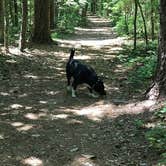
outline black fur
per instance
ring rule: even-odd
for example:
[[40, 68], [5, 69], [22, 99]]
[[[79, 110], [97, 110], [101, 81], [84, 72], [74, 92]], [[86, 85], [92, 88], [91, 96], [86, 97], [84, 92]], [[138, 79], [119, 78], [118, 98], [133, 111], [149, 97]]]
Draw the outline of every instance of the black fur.
[[95, 91], [100, 95], [106, 95], [106, 91], [104, 90], [104, 86], [103, 82], [97, 75], [93, 68], [92, 68], [81, 63], [77, 60], [73, 59], [75, 53], [75, 49], [73, 48], [72, 47], [69, 59], [66, 66], [66, 73], [68, 84], [69, 87], [70, 85], [70, 81], [72, 76], [73, 78], [72, 87], [75, 91], [79, 84], [81, 84], [85, 83], [89, 85], [88, 90], [89, 88], [89, 90], [91, 94], [94, 90]]

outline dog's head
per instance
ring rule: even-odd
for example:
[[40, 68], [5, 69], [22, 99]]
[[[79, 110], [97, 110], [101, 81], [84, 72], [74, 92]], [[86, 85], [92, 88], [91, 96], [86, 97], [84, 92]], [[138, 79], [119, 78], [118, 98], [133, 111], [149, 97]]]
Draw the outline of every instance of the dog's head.
[[102, 95], [106, 95], [106, 93], [103, 81], [100, 79], [98, 79], [93, 88], [98, 94], [104, 96]]

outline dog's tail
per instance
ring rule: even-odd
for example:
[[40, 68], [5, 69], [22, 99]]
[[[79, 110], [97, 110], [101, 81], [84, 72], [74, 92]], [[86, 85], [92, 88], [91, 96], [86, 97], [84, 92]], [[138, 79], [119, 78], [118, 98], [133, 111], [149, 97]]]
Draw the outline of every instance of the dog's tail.
[[73, 58], [75, 53], [75, 48], [72, 48], [70, 54], [69, 60], [70, 62]]

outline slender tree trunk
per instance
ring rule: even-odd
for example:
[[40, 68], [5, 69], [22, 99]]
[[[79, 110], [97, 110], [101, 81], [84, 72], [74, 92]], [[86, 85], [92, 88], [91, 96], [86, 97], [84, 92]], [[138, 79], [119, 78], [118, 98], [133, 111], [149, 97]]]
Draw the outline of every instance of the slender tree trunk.
[[146, 46], [147, 49], [148, 43], [148, 39], [147, 30], [145, 18], [143, 12], [142, 7], [139, 1], [140, 0], [137, 0], [137, 3], [140, 10], [141, 15], [143, 20], [144, 28], [144, 34]]
[[54, 11], [55, 9], [54, 14], [54, 24], [56, 25], [54, 25], [56, 29], [58, 22], [58, 4], [57, 0], [55, 0], [54, 3]]
[[160, 26], [159, 43], [159, 51], [157, 65], [156, 70], [155, 77], [154, 81], [152, 85], [148, 91], [147, 96], [150, 99], [155, 99], [160, 96], [158, 95], [166, 94], [166, 29], [165, 31], [166, 23], [166, 1], [164, 0], [160, 0]]
[[91, 12], [94, 14], [96, 14], [97, 4], [97, 0], [92, 0], [91, 5]]
[[14, 27], [15, 21], [14, 20], [13, 7], [13, 1], [9, 1], [9, 3], [10, 15], [12, 24]]
[[[32, 13], [33, 5], [31, 1], [29, 1], [29, 22], [28, 20], [30, 27], [32, 24], [32, 16], [33, 18]], [[29, 29], [30, 29], [30, 28], [29, 27]]]
[[127, 36], [129, 33], [128, 20], [128, 16], [126, 11], [125, 13], [125, 17], [124, 15], [125, 19], [125, 29]]
[[49, 43], [53, 40], [51, 40], [50, 29], [50, 5], [49, 0], [35, 0], [34, 6], [35, 10], [34, 26], [34, 30], [33, 34], [32, 41], [36, 43]]
[[155, 38], [154, 27], [154, 0], [151, 0], [151, 34], [152, 42]]
[[15, 24], [16, 28], [18, 25], [18, 9], [17, 0], [14, 0], [14, 10]]
[[50, 0], [50, 28], [53, 29], [54, 29], [55, 25], [54, 19], [55, 20], [54, 18], [55, 14], [55, 11], [54, 0]]
[[86, 3], [82, 9], [81, 20], [83, 21], [81, 21], [83, 26], [87, 25], [86, 24], [87, 11], [88, 7], [88, 3]]
[[134, 21], [134, 51], [136, 49], [137, 45], [137, 17], [138, 7], [137, 0], [135, 0], [135, 8]]
[[9, 15], [8, 10], [8, 0], [4, 0], [4, 6], [3, 4], [4, 8], [4, 44], [6, 54], [8, 51], [8, 30], [9, 22], [8, 13]]
[[28, 12], [27, 14], [28, 11], [27, 0], [22, 0], [22, 18], [21, 31], [20, 36], [19, 47], [20, 51], [23, 51], [25, 48], [26, 42], [26, 38], [27, 24], [27, 16]]
[[4, 41], [4, 7], [3, 0], [0, 0], [0, 43], [3, 43]]

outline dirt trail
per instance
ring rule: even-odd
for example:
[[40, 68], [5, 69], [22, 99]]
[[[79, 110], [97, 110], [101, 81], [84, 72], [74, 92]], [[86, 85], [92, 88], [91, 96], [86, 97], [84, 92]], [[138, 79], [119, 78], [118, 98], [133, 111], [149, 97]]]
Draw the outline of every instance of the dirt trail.
[[[124, 38], [117, 38], [110, 26], [110, 22], [94, 16], [89, 16], [89, 23], [87, 28], [76, 28], [75, 35], [57, 40], [60, 46], [36, 46], [32, 49], [28, 49], [25, 54], [19, 55], [16, 48], [11, 48], [9, 56], [5, 56], [1, 58], [0, 82], [1, 80], [0, 93], [0, 166], [22, 166], [26, 165], [33, 166], [155, 166], [156, 158], [152, 149], [149, 148], [145, 138], [146, 125], [144, 128], [138, 126], [137, 121], [142, 120], [149, 125], [151, 113], [148, 111], [153, 102], [149, 101], [138, 102], [132, 93], [130, 87], [123, 87], [121, 82], [126, 74], [121, 65], [116, 62], [116, 56], [125, 40]], [[98, 74], [103, 73], [107, 78], [105, 81], [107, 93], [107, 98], [103, 99], [96, 99], [90, 98], [87, 94], [87, 89], [81, 86], [78, 91], [78, 96], [75, 100], [66, 91], [65, 65], [69, 55], [69, 47], [77, 47], [76, 58], [94, 67]]]

